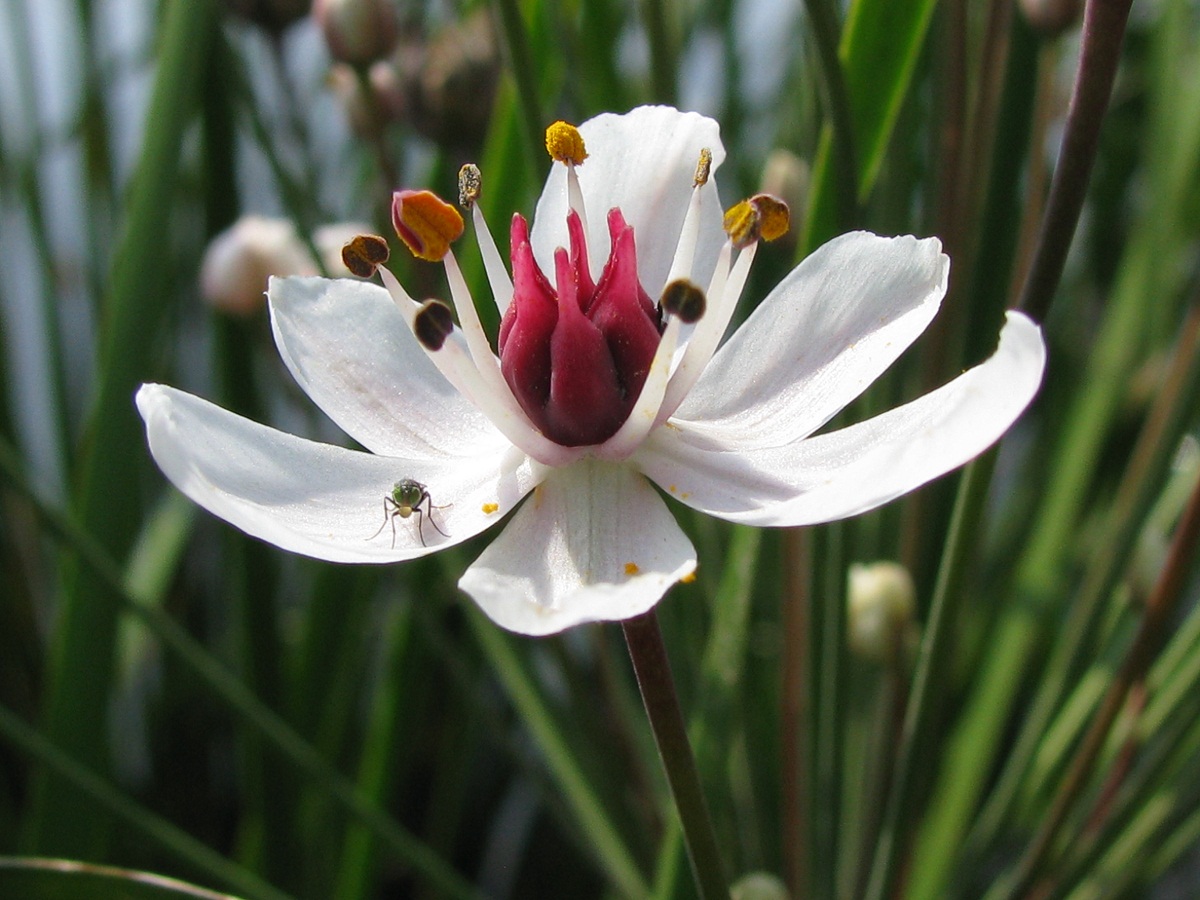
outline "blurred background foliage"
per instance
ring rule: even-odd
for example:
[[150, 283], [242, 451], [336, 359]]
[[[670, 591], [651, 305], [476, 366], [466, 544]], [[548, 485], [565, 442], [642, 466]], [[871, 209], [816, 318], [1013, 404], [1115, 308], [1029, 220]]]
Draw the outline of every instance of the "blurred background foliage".
[[[940, 236], [953, 260], [950, 293], [934, 326], [846, 415], [857, 419], [928, 390], [985, 356], [1034, 256], [1080, 52], [1079, 0], [807, 0], [508, 0], [461, 2], [260, 0], [6, 0], [0, 7], [0, 763], [0, 896], [212, 896], [196, 888], [129, 876], [140, 868], [251, 898], [693, 896], [677, 823], [616, 626], [585, 626], [550, 639], [518, 639], [491, 626], [453, 585], [482, 542], [392, 568], [340, 567], [284, 555], [193, 509], [151, 465], [131, 396], [140, 381], [166, 380], [285, 430], [344, 441], [294, 386], [273, 350], [261, 295], [268, 272], [337, 270], [338, 222], [388, 235], [389, 191], [404, 184], [453, 195], [458, 166], [477, 161], [485, 176], [484, 210], [494, 228], [532, 209], [549, 164], [539, 146], [544, 125], [661, 101], [718, 118], [729, 157], [718, 178], [725, 203], [766, 188], [793, 204], [793, 234], [759, 252], [743, 315], [809, 250], [849, 227]], [[735, 528], [674, 508], [701, 554], [698, 580], [674, 589], [659, 610], [726, 867], [742, 897], [1163, 898], [1200, 896], [1200, 613], [1195, 582], [1200, 188], [1200, 9], [1193, 0], [1147, 0], [1134, 5], [1080, 226], [1059, 289], [1041, 298], [1051, 361], [1040, 399], [998, 449], [960, 472], [863, 518], [791, 534]], [[396, 253], [392, 262], [418, 295], [445, 293], [435, 270]], [[461, 249], [467, 276], [486, 295], [479, 257]], [[119, 866], [47, 867], [37, 857]], [[855, 569], [881, 559], [904, 568]]]

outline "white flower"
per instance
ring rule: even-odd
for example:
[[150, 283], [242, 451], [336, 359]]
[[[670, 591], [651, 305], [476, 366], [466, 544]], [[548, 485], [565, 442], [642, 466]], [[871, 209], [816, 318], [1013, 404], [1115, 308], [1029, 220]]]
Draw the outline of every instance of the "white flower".
[[[580, 214], [591, 272], [600, 272], [609, 254], [607, 211], [618, 207], [636, 235], [637, 278], [651, 299], [676, 278], [707, 285], [707, 311], [692, 328], [669, 314], [643, 386], [625, 424], [596, 446], [563, 446], [534, 427], [482, 335], [452, 253], [445, 260], [460, 324], [437, 350], [413, 337], [424, 315], [385, 268], [380, 270], [388, 289], [361, 282], [312, 278], [272, 279], [268, 298], [276, 341], [284, 361], [311, 399], [370, 453], [319, 444], [256, 424], [168, 386], [144, 385], [137, 396], [153, 455], [166, 475], [191, 499], [252, 535], [292, 551], [331, 561], [382, 563], [410, 559], [465, 540], [516, 512], [458, 584], [499, 624], [518, 633], [549, 634], [586, 621], [623, 619], [643, 613], [697, 566], [695, 550], [650, 482], [686, 505], [733, 522], [787, 527], [826, 522], [868, 511], [965, 463], [997, 440], [1030, 402], [1042, 378], [1045, 351], [1039, 328], [1020, 313], [1009, 313], [995, 355], [940, 389], [877, 417], [830, 433], [814, 434], [879, 376], [929, 324], [945, 291], [949, 264], [937, 240], [849, 233], [821, 247], [785, 278], [714, 356], [744, 283], [756, 243], [737, 251], [725, 237], [714, 183], [692, 182], [698, 156], [708, 148], [714, 169], [724, 158], [715, 121], [656, 106], [592, 119], [579, 128], [588, 150], [584, 165], [555, 165], [538, 205], [529, 241], [541, 270], [571, 282], [579, 273], [554, 252], [569, 245], [568, 211]], [[514, 290], [477, 207], [473, 211], [496, 301], [506, 311]]]

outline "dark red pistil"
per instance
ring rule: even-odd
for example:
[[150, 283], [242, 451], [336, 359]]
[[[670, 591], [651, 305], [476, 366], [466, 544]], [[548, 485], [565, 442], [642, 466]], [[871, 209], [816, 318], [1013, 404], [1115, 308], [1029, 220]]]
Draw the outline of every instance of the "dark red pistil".
[[607, 215], [612, 249], [598, 283], [591, 280], [582, 223], [575, 211], [568, 214], [569, 249], [556, 250], [553, 287], [534, 260], [526, 222], [519, 214], [512, 219], [511, 238], [514, 296], [501, 324], [499, 343], [502, 373], [531, 421], [549, 438], [565, 446], [597, 445], [613, 435], [628, 417], [644, 383], [660, 339], [662, 327], [659, 312], [638, 281], [634, 233], [617, 208]]

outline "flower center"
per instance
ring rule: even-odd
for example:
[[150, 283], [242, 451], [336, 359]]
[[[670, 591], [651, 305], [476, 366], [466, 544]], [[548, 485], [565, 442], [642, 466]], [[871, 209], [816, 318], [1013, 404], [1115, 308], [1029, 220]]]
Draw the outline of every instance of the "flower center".
[[515, 215], [510, 233], [514, 294], [501, 324], [499, 343], [502, 374], [531, 421], [550, 439], [565, 446], [598, 445], [614, 434], [628, 417], [643, 386], [663, 330], [662, 316], [638, 280], [635, 235], [618, 208], [608, 213], [611, 250], [598, 282], [591, 278], [582, 217], [573, 209], [567, 215], [569, 250], [560, 247], [555, 252], [553, 285], [534, 259], [525, 218]]

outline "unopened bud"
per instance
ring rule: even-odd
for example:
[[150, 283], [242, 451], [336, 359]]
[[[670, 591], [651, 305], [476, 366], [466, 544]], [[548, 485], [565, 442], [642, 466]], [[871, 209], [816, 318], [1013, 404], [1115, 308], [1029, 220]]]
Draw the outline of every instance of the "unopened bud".
[[917, 637], [915, 587], [907, 569], [896, 562], [882, 561], [868, 564], [855, 564], [850, 567], [848, 586], [848, 640], [851, 651], [862, 657], [884, 665], [894, 665], [904, 660], [915, 644]]
[[1031, 28], [1045, 37], [1056, 37], [1077, 23], [1081, 13], [1083, 0], [1020, 0], [1019, 6]]
[[250, 215], [240, 219], [210, 242], [205, 252], [200, 273], [200, 293], [212, 306], [226, 313], [242, 316], [252, 315], [263, 307], [268, 278], [273, 275], [316, 275], [318, 270], [291, 221]]
[[395, 4], [388, 0], [314, 0], [313, 14], [324, 36], [331, 54], [337, 60], [357, 66], [365, 66], [386, 56], [396, 44], [398, 32]]
[[752, 872], [738, 878], [730, 888], [730, 900], [789, 900], [789, 893], [785, 885], [778, 877], [766, 872]]

